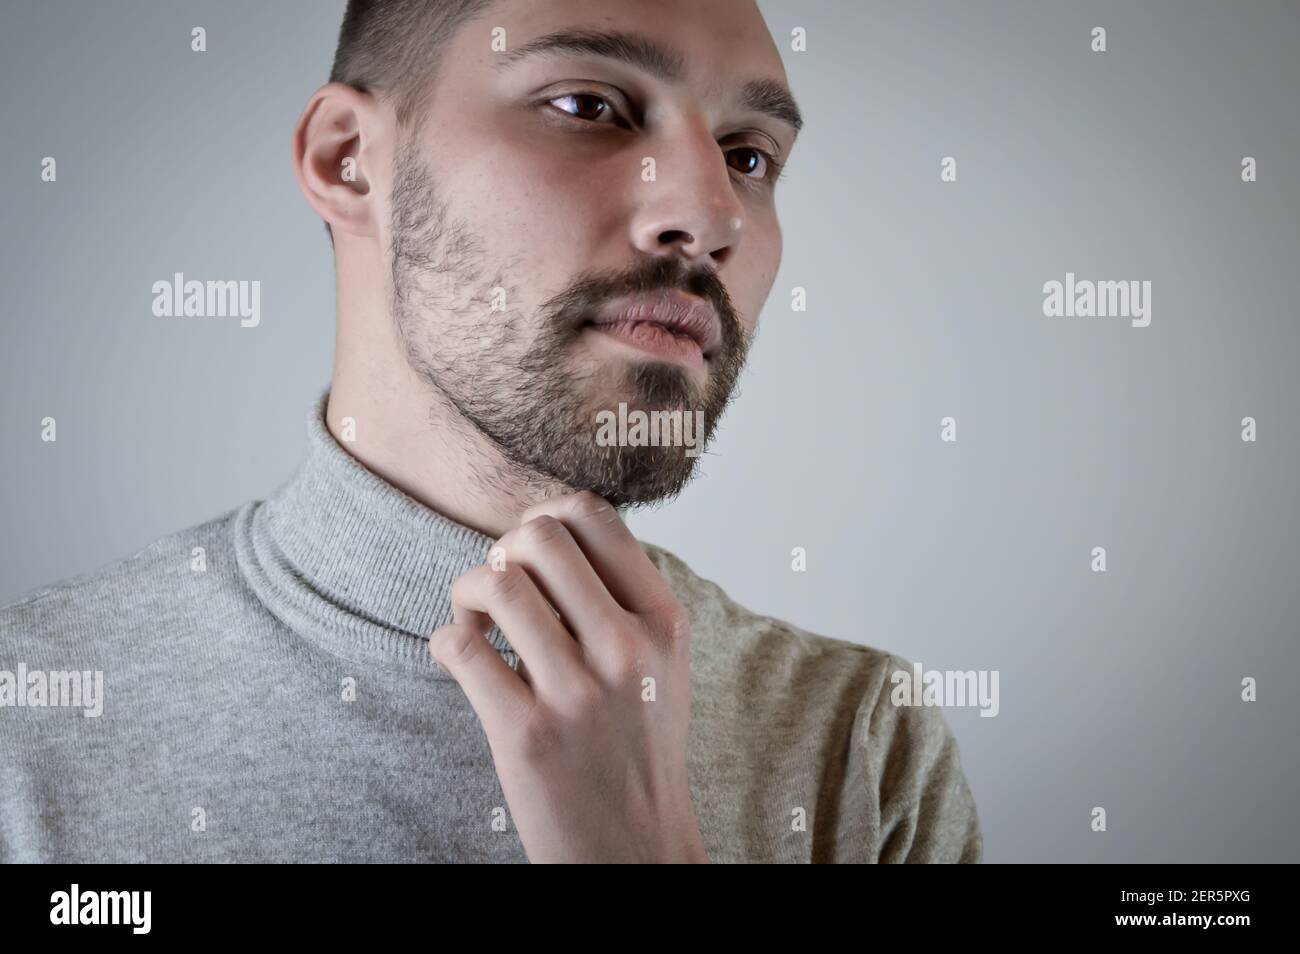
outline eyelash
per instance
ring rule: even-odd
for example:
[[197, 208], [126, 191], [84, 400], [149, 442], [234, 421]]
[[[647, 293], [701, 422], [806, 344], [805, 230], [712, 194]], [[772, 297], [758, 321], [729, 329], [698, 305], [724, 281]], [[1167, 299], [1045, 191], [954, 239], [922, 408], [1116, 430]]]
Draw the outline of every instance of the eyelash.
[[[615, 117], [620, 116], [607, 97], [591, 91], [578, 90], [551, 96], [545, 100], [545, 105], [572, 121], [589, 125], [613, 125], [609, 123], [604, 123], [574, 116], [566, 111], [549, 105], [558, 100], [579, 97], [588, 97], [604, 104]], [[756, 146], [746, 145], [733, 147], [733, 149], [747, 149], [756, 152], [763, 157], [768, 169], [767, 175], [760, 178], [755, 178], [741, 173], [742, 177], [751, 182], [761, 182], [765, 180], [774, 183], [785, 177], [784, 164], [778, 161], [771, 153]]]

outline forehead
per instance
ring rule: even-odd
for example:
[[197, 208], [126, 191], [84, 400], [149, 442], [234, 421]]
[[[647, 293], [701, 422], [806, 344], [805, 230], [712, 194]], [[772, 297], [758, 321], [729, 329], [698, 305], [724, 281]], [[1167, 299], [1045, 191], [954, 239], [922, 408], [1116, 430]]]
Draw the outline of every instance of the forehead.
[[753, 0], [499, 0], [489, 18], [495, 15], [503, 19], [502, 25], [513, 24], [526, 35], [511, 39], [512, 46], [557, 29], [571, 27], [598, 30], [631, 30], [653, 36], [684, 51], [698, 53], [725, 53], [727, 58], [701, 65], [729, 64], [732, 58], [745, 58], [749, 63], [781, 70], [781, 62], [764, 20]]
[[[786, 85], [784, 65], [761, 14], [753, 0], [499, 0], [463, 30], [455, 45], [489, 69], [547, 57], [597, 56], [616, 59], [667, 82], [695, 89], [706, 95], [727, 95], [754, 81]], [[495, 28], [504, 29], [505, 53], [493, 51], [490, 46]], [[557, 37], [574, 42], [556, 43]]]

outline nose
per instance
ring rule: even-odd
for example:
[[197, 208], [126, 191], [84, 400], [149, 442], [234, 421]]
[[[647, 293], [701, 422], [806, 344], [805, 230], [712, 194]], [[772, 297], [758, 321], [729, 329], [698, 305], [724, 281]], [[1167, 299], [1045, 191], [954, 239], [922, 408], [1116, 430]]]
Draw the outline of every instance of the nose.
[[736, 252], [745, 222], [745, 212], [719, 144], [703, 126], [692, 124], [691, 129], [666, 132], [659, 143], [651, 145], [655, 179], [647, 182], [643, 175], [637, 183], [640, 198], [631, 220], [631, 242], [640, 252], [655, 256], [678, 255], [693, 267], [706, 267], [716, 272]]

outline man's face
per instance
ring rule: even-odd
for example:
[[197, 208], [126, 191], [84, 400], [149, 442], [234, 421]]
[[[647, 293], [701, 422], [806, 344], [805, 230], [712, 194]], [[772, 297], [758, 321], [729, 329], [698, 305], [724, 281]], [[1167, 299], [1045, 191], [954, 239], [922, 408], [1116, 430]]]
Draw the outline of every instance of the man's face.
[[[396, 151], [388, 222], [395, 323], [411, 365], [515, 464], [578, 489], [591, 489], [618, 504], [648, 502], [678, 493], [690, 476], [700, 447], [678, 446], [618, 446], [599, 425], [621, 412], [675, 411], [703, 424], [706, 441], [733, 392], [760, 311], [780, 263], [781, 236], [774, 203], [775, 177], [793, 145], [795, 130], [770, 107], [774, 96], [742, 95], [753, 80], [785, 84], [783, 64], [753, 3], [683, 0], [521, 0], [501, 3], [462, 28], [441, 59], [428, 107]], [[586, 35], [587, 49], [566, 45], [530, 54], [533, 42], [569, 33]], [[668, 58], [617, 55], [646, 52], [651, 44]]]

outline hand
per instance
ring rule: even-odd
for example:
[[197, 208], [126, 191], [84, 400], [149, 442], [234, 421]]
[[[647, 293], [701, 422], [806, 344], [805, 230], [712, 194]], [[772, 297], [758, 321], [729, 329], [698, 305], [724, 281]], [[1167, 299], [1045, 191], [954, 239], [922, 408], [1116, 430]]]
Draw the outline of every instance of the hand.
[[[510, 812], [530, 862], [707, 862], [688, 788], [686, 754], [690, 704], [689, 631], [688, 615], [613, 507], [600, 496], [586, 492], [550, 499], [529, 509], [493, 549], [491, 562], [463, 574], [452, 586], [453, 620], [430, 637], [430, 653], [464, 690], [485, 731]], [[484, 638], [494, 620], [522, 660], [517, 674]]]

